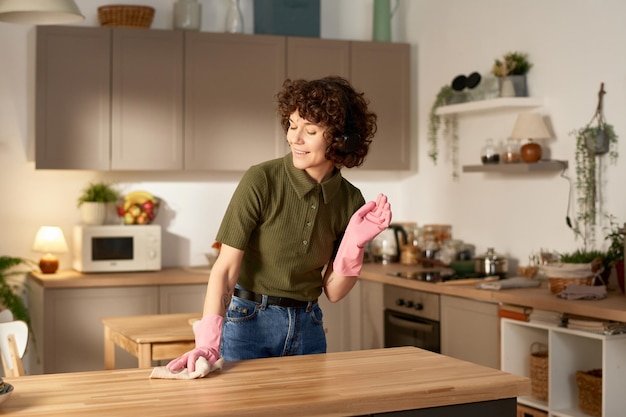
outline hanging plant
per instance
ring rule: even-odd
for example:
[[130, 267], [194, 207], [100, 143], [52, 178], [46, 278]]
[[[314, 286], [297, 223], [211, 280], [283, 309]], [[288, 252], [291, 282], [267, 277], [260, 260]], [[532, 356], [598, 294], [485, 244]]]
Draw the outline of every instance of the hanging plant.
[[575, 222], [572, 226], [575, 235], [583, 240], [583, 247], [594, 247], [595, 241], [597, 220], [602, 214], [602, 176], [604, 168], [602, 163], [605, 155], [608, 155], [610, 161], [613, 165], [618, 159], [617, 142], [618, 137], [612, 125], [606, 123], [603, 112], [604, 83], [601, 83], [596, 111], [587, 125], [570, 133], [576, 138], [576, 187], [577, 195], [576, 200], [578, 208], [576, 215]]
[[439, 91], [431, 108], [429, 117], [428, 134], [429, 151], [428, 156], [436, 166], [439, 155], [438, 139], [440, 130], [443, 124], [443, 132], [444, 136], [449, 136], [451, 140], [451, 145], [453, 169], [453, 178], [457, 179], [459, 175], [458, 166], [458, 122], [456, 114], [446, 115], [438, 115], [437, 110], [448, 103], [454, 94], [453, 88], [449, 85], [444, 85]]

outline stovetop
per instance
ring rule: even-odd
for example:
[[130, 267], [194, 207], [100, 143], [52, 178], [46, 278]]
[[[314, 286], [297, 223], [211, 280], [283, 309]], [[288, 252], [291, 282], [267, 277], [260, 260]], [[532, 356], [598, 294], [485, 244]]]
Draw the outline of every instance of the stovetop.
[[388, 273], [388, 275], [400, 278], [424, 282], [435, 283], [443, 282], [463, 278], [483, 278], [485, 274], [465, 274], [461, 276], [450, 270], [443, 270], [439, 271], [404, 271]]

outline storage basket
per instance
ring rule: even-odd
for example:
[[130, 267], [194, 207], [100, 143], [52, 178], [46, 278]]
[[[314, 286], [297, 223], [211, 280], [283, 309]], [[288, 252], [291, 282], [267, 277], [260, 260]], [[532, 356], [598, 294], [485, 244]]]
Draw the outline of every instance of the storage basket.
[[549, 287], [552, 294], [557, 294], [564, 290], [567, 286], [572, 284], [577, 285], [592, 285], [594, 276], [594, 273], [592, 269], [592, 264], [576, 264], [558, 263], [543, 266], [543, 271], [549, 282]]
[[536, 399], [544, 401], [548, 401], [548, 349], [546, 345], [539, 343], [534, 343], [531, 345], [530, 366], [531, 392], [531, 396]]
[[586, 372], [580, 371], [576, 371], [576, 378], [579, 394], [579, 408], [584, 412], [590, 415], [598, 417], [602, 416], [602, 369], [595, 369]]
[[110, 27], [123, 27], [148, 28], [151, 26], [154, 16], [155, 11], [154, 7], [134, 5], [107, 5], [98, 8], [98, 15], [101, 26]]

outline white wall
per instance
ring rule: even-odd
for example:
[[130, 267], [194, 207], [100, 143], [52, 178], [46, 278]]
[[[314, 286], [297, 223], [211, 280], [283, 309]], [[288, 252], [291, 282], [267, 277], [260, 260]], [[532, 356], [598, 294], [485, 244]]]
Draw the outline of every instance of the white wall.
[[[417, 167], [413, 172], [376, 174], [348, 171], [344, 174], [361, 188], [368, 200], [382, 190], [391, 197], [395, 220], [413, 220], [419, 223], [452, 223], [454, 236], [477, 245], [478, 252], [494, 245], [497, 251], [525, 263], [529, 253], [541, 247], [566, 250], [576, 247], [571, 231], [565, 226], [568, 184], [556, 174], [534, 174], [530, 176], [463, 174], [457, 182], [451, 179], [451, 166], [444, 152], [437, 167], [427, 157], [426, 133], [429, 108], [439, 88], [457, 75], [476, 71], [487, 75], [494, 58], [512, 49], [528, 52], [535, 65], [529, 75], [531, 95], [546, 99], [541, 112], [549, 116], [557, 138], [548, 145], [554, 158], [573, 160], [574, 142], [566, 133], [587, 123], [594, 113], [599, 82], [605, 82], [607, 93], [605, 100], [606, 117], [619, 134], [626, 131], [625, 120], [619, 116], [626, 109], [625, 78], [626, 61], [622, 46], [626, 41], [626, 27], [619, 24], [626, 7], [620, 0], [528, 0], [524, 2], [508, 0], [402, 0], [394, 19], [394, 40], [413, 44], [413, 152], [417, 153]], [[142, 173], [128, 174], [79, 171], [35, 171], [33, 159], [34, 59], [34, 27], [0, 23], [0, 254], [39, 258], [30, 248], [37, 228], [45, 224], [60, 225], [69, 239], [72, 226], [81, 220], [75, 202], [80, 191], [90, 180], [101, 179], [118, 182], [122, 190], [147, 189], [165, 200], [169, 210], [156, 221], [166, 226], [164, 265], [203, 265], [203, 253], [209, 249], [239, 175], [231, 174]], [[372, 0], [322, 0], [322, 38], [369, 40], [371, 35]], [[479, 152], [487, 136], [501, 141], [511, 132], [516, 113], [503, 112], [461, 117], [461, 164], [479, 164]], [[618, 182], [624, 175], [623, 162], [607, 170], [606, 210], [626, 221], [626, 200]], [[203, 31], [221, 31], [227, 0], [203, 0]], [[151, 4], [158, 10], [152, 28], [170, 29], [173, 0], [127, 1], [123, 3]], [[97, 26], [97, 6], [111, 3], [97, 0], [76, 0], [86, 18], [80, 25]], [[252, 33], [252, 0], [241, 0], [246, 33]], [[71, 268], [71, 256], [61, 256], [61, 268]]]

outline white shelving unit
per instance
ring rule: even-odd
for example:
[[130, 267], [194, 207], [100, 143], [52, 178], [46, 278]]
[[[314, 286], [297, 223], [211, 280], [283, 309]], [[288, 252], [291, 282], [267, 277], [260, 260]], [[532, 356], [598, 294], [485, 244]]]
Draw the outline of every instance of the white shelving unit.
[[484, 100], [480, 100], [462, 103], [439, 107], [436, 111], [436, 115], [442, 115], [468, 113], [475, 112], [492, 111], [500, 109], [509, 109], [511, 110], [538, 107], [543, 106], [543, 100], [541, 99], [529, 97], [507, 97], [503, 98], [497, 98]]
[[578, 390], [575, 377], [576, 372], [601, 368], [603, 372], [602, 381], [602, 415], [608, 417], [624, 416], [626, 377], [626, 334], [616, 335], [606, 335], [543, 324], [506, 319], [501, 319], [501, 369], [506, 372], [529, 377], [531, 345], [537, 342], [548, 346], [549, 352], [548, 401], [542, 401], [529, 397], [518, 397], [519, 403], [547, 412], [551, 417], [589, 417], [578, 407]]

